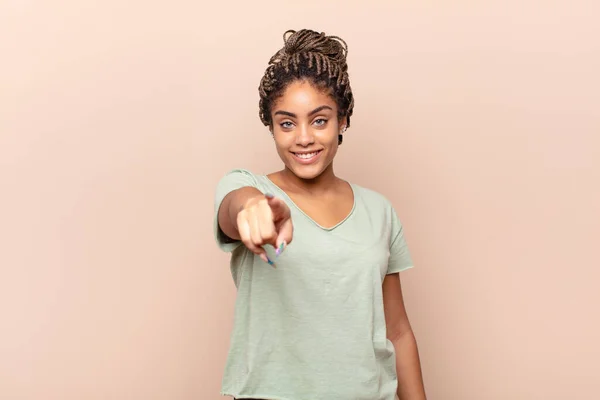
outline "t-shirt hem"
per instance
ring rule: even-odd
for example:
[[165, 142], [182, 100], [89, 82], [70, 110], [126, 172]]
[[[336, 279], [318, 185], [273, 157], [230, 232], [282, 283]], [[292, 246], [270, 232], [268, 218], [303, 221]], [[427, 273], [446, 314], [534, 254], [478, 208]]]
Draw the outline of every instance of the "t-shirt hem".
[[229, 396], [236, 399], [246, 399], [269, 400], [292, 400], [292, 399], [285, 397], [276, 396], [270, 395], [245, 394], [234, 394], [234, 392], [230, 391], [222, 391], [219, 393], [223, 396]]
[[414, 265], [409, 265], [411, 266], [407, 266], [399, 268], [392, 269], [387, 271], [386, 275], [395, 274], [393, 273], [398, 273], [414, 268]]

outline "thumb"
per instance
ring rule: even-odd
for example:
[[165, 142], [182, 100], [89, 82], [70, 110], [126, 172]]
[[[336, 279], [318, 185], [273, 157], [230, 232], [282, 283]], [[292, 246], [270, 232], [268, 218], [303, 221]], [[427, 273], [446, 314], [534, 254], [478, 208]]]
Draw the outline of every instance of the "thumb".
[[277, 225], [276, 251], [276, 255], [279, 256], [292, 241], [293, 237], [293, 224], [291, 218], [286, 218]]
[[268, 192], [265, 196], [273, 214], [273, 221], [275, 225], [277, 235], [275, 241], [276, 254], [278, 257], [288, 244], [291, 243], [293, 236], [293, 225], [291, 217], [291, 212], [287, 204], [280, 198], [275, 197]]

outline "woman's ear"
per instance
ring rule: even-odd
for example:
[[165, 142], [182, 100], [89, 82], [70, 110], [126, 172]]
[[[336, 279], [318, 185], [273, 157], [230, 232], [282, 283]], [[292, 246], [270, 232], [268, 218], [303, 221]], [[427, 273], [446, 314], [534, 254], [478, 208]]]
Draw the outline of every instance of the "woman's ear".
[[338, 145], [341, 145], [343, 142], [343, 135], [346, 131], [347, 130], [347, 126], [346, 123], [347, 119], [345, 117], [341, 119], [340, 120], [339, 126], [338, 141]]

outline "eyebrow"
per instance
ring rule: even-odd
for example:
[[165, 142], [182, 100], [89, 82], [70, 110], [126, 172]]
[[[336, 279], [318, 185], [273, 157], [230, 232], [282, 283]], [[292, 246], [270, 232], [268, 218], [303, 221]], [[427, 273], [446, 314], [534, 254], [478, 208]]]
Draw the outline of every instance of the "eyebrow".
[[[325, 105], [321, 105], [323, 106], [318, 107], [310, 112], [309, 111], [308, 116], [311, 116], [323, 110], [327, 109], [329, 110], [333, 110], [332, 107]], [[274, 115], [279, 115], [277, 114], [289, 116], [290, 117], [295, 118], [298, 116], [295, 114], [287, 111], [279, 110], [274, 113]]]

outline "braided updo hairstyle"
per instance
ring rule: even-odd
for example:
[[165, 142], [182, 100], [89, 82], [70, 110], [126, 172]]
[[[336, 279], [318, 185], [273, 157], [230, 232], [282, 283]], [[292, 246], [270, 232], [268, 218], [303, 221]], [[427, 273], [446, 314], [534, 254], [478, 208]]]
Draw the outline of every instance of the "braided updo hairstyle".
[[[259, 115], [264, 125], [272, 128], [272, 122], [271, 113], [274, 102], [283, 95], [284, 90], [290, 83], [300, 80], [307, 80], [320, 89], [328, 91], [336, 103], [338, 110], [338, 119], [346, 117], [346, 127], [350, 127], [350, 117], [353, 112], [354, 100], [350, 84], [346, 60], [348, 48], [344, 40], [335, 36], [329, 36], [312, 30], [304, 29], [299, 31], [289, 30], [283, 34], [284, 45], [271, 59], [259, 86], [260, 99], [259, 104]], [[339, 143], [341, 144], [343, 136], [339, 135]]]

